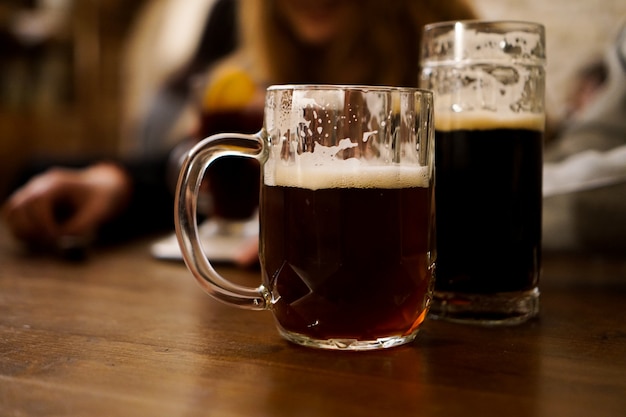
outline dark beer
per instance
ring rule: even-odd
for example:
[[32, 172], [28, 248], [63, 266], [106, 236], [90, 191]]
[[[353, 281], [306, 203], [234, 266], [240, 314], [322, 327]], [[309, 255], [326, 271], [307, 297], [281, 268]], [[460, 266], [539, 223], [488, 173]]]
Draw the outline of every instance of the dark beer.
[[[398, 188], [388, 188], [380, 182], [383, 174], [359, 175], [356, 183], [343, 185], [315, 184], [309, 189], [307, 183], [283, 185], [277, 177], [275, 185], [263, 185], [261, 193], [261, 254], [264, 283], [273, 295], [273, 311], [281, 328], [289, 332], [320, 340], [335, 338], [369, 340], [413, 333], [424, 319], [430, 296], [432, 269], [430, 224], [433, 192], [427, 181], [421, 177]], [[341, 175], [330, 169], [325, 175], [313, 172], [301, 176], [314, 182]], [[297, 175], [288, 175], [289, 180], [297, 179]], [[368, 182], [374, 176], [378, 184]]]
[[456, 121], [452, 129], [443, 116], [436, 124], [436, 186], [437, 270], [436, 291], [469, 294], [490, 294], [504, 292], [520, 292], [534, 289], [538, 285], [541, 251], [541, 221], [543, 122], [542, 118], [524, 117], [507, 120], [497, 119], [475, 119], [470, 116]]

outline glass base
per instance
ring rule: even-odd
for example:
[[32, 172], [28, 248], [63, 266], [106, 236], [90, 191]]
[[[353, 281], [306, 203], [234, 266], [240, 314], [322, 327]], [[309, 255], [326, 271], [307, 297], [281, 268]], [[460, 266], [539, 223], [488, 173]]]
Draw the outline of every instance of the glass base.
[[342, 338], [326, 339], [316, 339], [297, 333], [289, 332], [279, 326], [279, 333], [287, 340], [296, 344], [308, 347], [331, 350], [352, 351], [364, 351], [386, 349], [402, 345], [413, 342], [417, 335], [418, 329], [407, 335], [386, 337], [371, 340], [343, 339]]
[[467, 294], [435, 291], [428, 318], [439, 319], [466, 324], [487, 325], [513, 325], [525, 322], [539, 314], [539, 291], [537, 287], [529, 291], [488, 294]]

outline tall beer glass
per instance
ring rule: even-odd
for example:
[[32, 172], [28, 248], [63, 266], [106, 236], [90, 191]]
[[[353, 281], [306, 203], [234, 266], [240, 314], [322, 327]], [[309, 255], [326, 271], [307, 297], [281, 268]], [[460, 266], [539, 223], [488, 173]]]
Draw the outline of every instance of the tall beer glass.
[[[362, 350], [388, 348], [412, 341], [427, 313], [431, 300], [435, 258], [434, 249], [434, 132], [432, 122], [433, 92], [407, 88], [356, 86], [272, 86], [267, 90], [263, 129], [255, 135], [219, 134], [203, 140], [188, 154], [179, 179], [176, 207], [176, 229], [184, 259], [196, 279], [209, 294], [223, 302], [250, 309], [272, 311], [280, 333], [288, 340], [306, 346], [329, 349]], [[198, 237], [196, 214], [199, 184], [207, 168], [217, 160], [229, 156], [242, 156], [258, 160], [261, 164], [261, 187], [259, 209], [262, 284], [256, 288], [237, 285], [218, 274], [207, 260]]]
[[511, 324], [523, 322], [538, 314], [541, 249], [542, 161], [544, 127], [545, 39], [543, 26], [535, 23], [507, 21], [464, 21], [438, 23], [425, 26], [424, 32], [421, 65], [421, 86], [435, 91], [436, 181], [436, 208], [438, 265], [433, 304], [431, 316], [456, 321], [483, 324]]

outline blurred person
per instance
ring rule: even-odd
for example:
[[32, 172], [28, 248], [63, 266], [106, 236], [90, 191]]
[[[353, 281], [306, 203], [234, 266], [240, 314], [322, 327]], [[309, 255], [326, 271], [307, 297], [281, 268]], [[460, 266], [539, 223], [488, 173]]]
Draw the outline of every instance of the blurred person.
[[583, 68], [571, 99], [570, 111], [556, 139], [546, 147], [544, 169], [543, 245], [547, 251], [582, 251], [590, 253], [625, 256], [626, 250], [626, 26], [624, 26], [602, 60]]
[[61, 240], [85, 245], [95, 240], [104, 243], [116, 242], [152, 231], [171, 230], [173, 214], [171, 191], [167, 187], [167, 179], [173, 176], [167, 151], [155, 152], [151, 148], [162, 148], [168, 131], [179, 117], [191, 96], [190, 79], [204, 72], [207, 67], [233, 50], [236, 42], [235, 0], [205, 0], [212, 3], [195, 51], [185, 65], [166, 79], [149, 104], [146, 117], [135, 126], [137, 140], [146, 150], [118, 160], [90, 158], [54, 161], [33, 159], [23, 170], [15, 181], [14, 192], [2, 206], [2, 216], [13, 236], [37, 249], [56, 250]]
[[203, 74], [208, 66], [233, 51], [237, 43], [236, 0], [190, 0], [183, 2], [176, 0], [148, 1], [134, 26], [125, 50], [123, 71], [125, 75], [123, 89], [124, 95], [122, 109], [124, 116], [122, 128], [122, 145], [127, 152], [137, 156], [146, 156], [165, 152], [190, 130], [187, 125], [189, 117], [183, 114], [194, 94], [193, 79]]
[[[471, 19], [477, 16], [465, 0], [429, 0], [417, 2], [413, 0], [397, 0], [389, 3], [375, 0], [241, 0], [238, 10], [240, 45], [232, 54], [208, 69], [199, 100], [203, 112], [217, 112], [221, 109], [238, 110], [241, 114], [262, 109], [265, 89], [268, 85], [294, 83], [418, 86], [419, 49], [423, 25], [437, 21]], [[102, 230], [115, 230], [108, 225], [121, 217], [132, 218], [158, 214], [161, 221], [173, 226], [173, 200], [164, 174], [147, 177], [140, 169], [129, 171], [119, 163], [103, 163], [75, 171], [59, 170], [45, 173], [29, 182], [8, 201], [4, 209], [4, 218], [14, 235], [26, 241], [55, 241], [65, 234], [78, 235], [97, 234]], [[249, 246], [236, 261], [242, 266], [257, 263], [257, 241], [251, 241]], [[136, 197], [148, 185], [159, 192], [160, 199]], [[177, 166], [177, 160], [186, 145], [180, 145], [165, 158], [173, 162], [169, 166]], [[66, 203], [63, 217], [54, 217], [55, 210], [62, 202]], [[143, 175], [146, 180], [141, 187], [136, 179]], [[112, 180], [102, 179], [105, 174]]]

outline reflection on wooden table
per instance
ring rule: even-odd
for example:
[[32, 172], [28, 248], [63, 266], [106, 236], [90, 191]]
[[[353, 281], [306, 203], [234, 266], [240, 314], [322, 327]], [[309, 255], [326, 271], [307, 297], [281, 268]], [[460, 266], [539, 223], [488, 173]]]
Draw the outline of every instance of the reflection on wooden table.
[[[588, 257], [548, 256], [544, 263], [541, 318], [517, 327], [485, 328], [428, 320], [414, 344], [385, 351], [355, 353], [322, 351], [293, 346], [279, 337], [269, 312], [251, 312], [225, 306], [204, 294], [181, 263], [157, 261], [150, 257], [148, 240], [113, 248], [94, 249], [85, 263], [70, 263], [47, 256], [27, 254], [0, 230], [0, 385], [0, 415], [7, 416], [355, 416], [406, 415], [459, 416], [623, 416], [626, 410], [626, 322], [623, 315], [626, 298], [626, 261]], [[224, 272], [252, 285], [260, 279], [258, 271], [243, 271], [223, 266]]]

